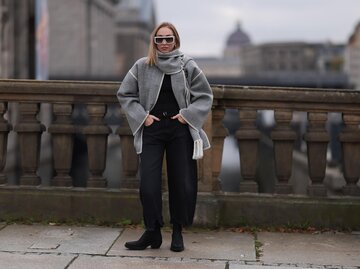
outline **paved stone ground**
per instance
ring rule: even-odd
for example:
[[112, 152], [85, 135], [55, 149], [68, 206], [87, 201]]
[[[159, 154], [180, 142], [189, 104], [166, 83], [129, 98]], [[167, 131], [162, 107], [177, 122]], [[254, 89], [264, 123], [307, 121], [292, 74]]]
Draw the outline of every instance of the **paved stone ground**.
[[158, 268], [181, 269], [185, 268], [200, 269], [259, 269], [315, 268], [328, 269], [360, 269], [360, 233], [316, 233], [310, 234], [259, 232], [255, 234], [226, 231], [184, 231], [185, 252], [176, 253], [169, 251], [171, 236], [170, 231], [163, 231], [163, 244], [159, 250], [149, 249], [142, 251], [131, 251], [124, 248], [124, 242], [137, 239], [141, 234], [143, 230], [88, 226], [84, 227], [70, 226], [32, 225], [0, 224], [0, 268], [13, 269], [81, 269], [104, 268], [108, 269], [135, 268]]

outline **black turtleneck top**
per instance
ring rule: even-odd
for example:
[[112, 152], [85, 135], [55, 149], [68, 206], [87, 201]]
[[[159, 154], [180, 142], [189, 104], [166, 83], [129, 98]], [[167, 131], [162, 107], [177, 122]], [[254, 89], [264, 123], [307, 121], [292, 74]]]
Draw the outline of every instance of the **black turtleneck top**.
[[165, 75], [163, 81], [157, 101], [155, 105], [155, 106], [150, 113], [154, 115], [158, 115], [164, 113], [162, 112], [167, 112], [173, 115], [177, 114], [180, 108], [175, 98], [172, 87], [170, 75]]

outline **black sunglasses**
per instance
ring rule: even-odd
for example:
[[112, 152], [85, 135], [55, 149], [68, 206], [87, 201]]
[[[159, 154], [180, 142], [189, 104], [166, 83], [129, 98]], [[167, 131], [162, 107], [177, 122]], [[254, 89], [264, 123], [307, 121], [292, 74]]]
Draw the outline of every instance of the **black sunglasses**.
[[175, 37], [173, 36], [155, 36], [154, 39], [155, 44], [161, 44], [165, 42], [165, 43], [170, 44], [175, 42]]

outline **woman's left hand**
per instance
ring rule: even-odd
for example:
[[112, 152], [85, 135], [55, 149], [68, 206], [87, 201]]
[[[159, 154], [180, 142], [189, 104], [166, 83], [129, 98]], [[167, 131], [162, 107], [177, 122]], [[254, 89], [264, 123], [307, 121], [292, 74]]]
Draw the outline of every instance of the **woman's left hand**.
[[177, 119], [180, 123], [185, 124], [187, 124], [183, 117], [179, 114], [178, 114], [174, 116], [170, 119]]

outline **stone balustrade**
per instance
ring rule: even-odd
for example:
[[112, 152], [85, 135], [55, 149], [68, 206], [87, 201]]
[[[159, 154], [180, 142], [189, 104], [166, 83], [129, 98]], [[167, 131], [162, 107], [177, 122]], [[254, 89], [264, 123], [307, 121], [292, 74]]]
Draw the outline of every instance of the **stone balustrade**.
[[[328, 120], [328, 113], [335, 112], [341, 113], [345, 127], [339, 136], [342, 148], [343, 160], [342, 170], [346, 184], [342, 190], [343, 195], [359, 196], [360, 158], [360, 91], [350, 90], [261, 87], [255, 87], [212, 85], [214, 96], [213, 108], [204, 127], [209, 136], [212, 148], [205, 152], [204, 158], [198, 162], [199, 170], [199, 192], [222, 192], [220, 176], [222, 164], [224, 141], [228, 133], [222, 122], [227, 109], [237, 109], [241, 126], [235, 134], [239, 147], [241, 175], [242, 179], [239, 188], [240, 192], [259, 193], [259, 184], [256, 177], [259, 141], [263, 135], [256, 125], [259, 110], [273, 110], [276, 124], [271, 130], [270, 138], [273, 144], [276, 179], [274, 194], [293, 194], [293, 188], [289, 181], [292, 174], [294, 143], [299, 136], [290, 126], [295, 112], [307, 112], [307, 129], [303, 138], [306, 144], [306, 149], [310, 182], [307, 188], [307, 195], [323, 197], [327, 195], [324, 180], [327, 163], [327, 151], [330, 137], [325, 127]], [[21, 186], [37, 186], [43, 183], [38, 173], [42, 134], [46, 131], [51, 137], [53, 173], [50, 183], [52, 187], [73, 187], [74, 178], [70, 175], [74, 145], [74, 135], [80, 133], [86, 138], [88, 167], [84, 167], [89, 175], [86, 182], [86, 188], [107, 188], [107, 180], [104, 174], [108, 145], [108, 135], [113, 134], [119, 135], [122, 155], [122, 175], [119, 179], [122, 189], [133, 189], [138, 187], [137, 171], [138, 167], [138, 159], [133, 147], [132, 135], [122, 112], [118, 113], [120, 125], [113, 131], [105, 121], [109, 106], [120, 111], [115, 94], [120, 83], [108, 82], [55, 81], [12, 80], [0, 80], [0, 184], [7, 184], [7, 177], [4, 171], [8, 152], [7, 147], [9, 132], [15, 132], [18, 137], [21, 174], [17, 182]], [[73, 120], [74, 106], [80, 104], [85, 105], [89, 123], [83, 125], [76, 125]], [[39, 120], [39, 113], [42, 104], [50, 104], [51, 123], [45, 124]], [[13, 121], [9, 115], [15, 112], [19, 114], [17, 121]]]

